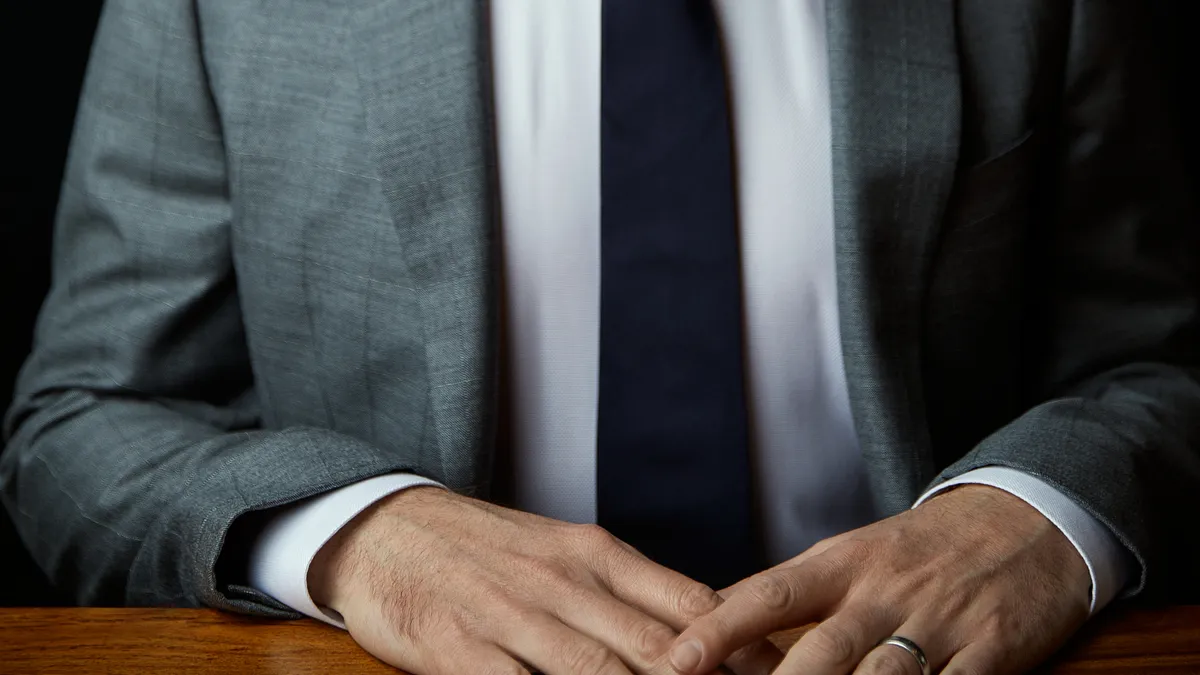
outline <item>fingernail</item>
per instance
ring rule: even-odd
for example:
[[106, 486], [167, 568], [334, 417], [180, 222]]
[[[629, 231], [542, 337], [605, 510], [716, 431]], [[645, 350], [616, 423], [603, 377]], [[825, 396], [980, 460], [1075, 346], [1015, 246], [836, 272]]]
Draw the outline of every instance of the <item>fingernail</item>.
[[695, 670], [702, 660], [702, 651], [699, 642], [695, 640], [689, 640], [673, 648], [670, 654], [670, 659], [675, 669], [684, 673], [690, 673]]

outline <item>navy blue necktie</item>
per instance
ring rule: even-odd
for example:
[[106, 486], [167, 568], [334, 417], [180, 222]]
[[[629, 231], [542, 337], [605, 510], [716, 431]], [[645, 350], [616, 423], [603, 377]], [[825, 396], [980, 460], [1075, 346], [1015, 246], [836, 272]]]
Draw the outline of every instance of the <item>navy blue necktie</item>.
[[604, 0], [602, 9], [601, 220], [601, 271], [597, 473], [598, 522], [656, 561], [719, 589], [761, 569], [760, 550], [753, 526], [744, 374], [741, 282], [728, 95], [720, 36], [710, 0]]

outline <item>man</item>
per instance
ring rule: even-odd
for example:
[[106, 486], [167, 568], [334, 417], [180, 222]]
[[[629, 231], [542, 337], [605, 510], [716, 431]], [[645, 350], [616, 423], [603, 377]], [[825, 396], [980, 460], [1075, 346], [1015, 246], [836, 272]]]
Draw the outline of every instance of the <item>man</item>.
[[[3, 472], [4, 499], [42, 566], [83, 603], [202, 604], [277, 617], [303, 612], [344, 626], [373, 655], [413, 673], [708, 673], [725, 663], [735, 673], [1018, 673], [1039, 662], [1115, 595], [1184, 589], [1200, 551], [1167, 520], [1195, 510], [1200, 485], [1196, 230], [1187, 211], [1139, 2], [772, 1], [396, 0], [303, 4], [114, 0], [105, 9], [82, 104], [57, 230], [54, 283], [11, 415]], [[785, 657], [762, 638], [820, 620]]]

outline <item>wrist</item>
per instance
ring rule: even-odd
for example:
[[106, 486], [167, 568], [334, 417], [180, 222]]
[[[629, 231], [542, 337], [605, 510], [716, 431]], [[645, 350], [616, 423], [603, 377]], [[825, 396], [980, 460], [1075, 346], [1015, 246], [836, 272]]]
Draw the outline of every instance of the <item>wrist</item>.
[[1027, 501], [1008, 491], [988, 484], [969, 484], [954, 486], [933, 496], [917, 508], [940, 508], [936, 504], [982, 525], [977, 532], [987, 533], [987, 538], [974, 543], [985, 550], [999, 541], [1007, 542], [1007, 546], [1037, 550], [1043, 566], [1057, 577], [1057, 584], [1090, 605], [1092, 578], [1089, 569], [1078, 548], [1071, 542], [1062, 529]]
[[379, 537], [377, 523], [386, 517], [403, 500], [412, 498], [418, 493], [445, 492], [444, 488], [433, 486], [418, 486], [397, 492], [380, 499], [358, 514], [341, 528], [324, 544], [313, 558], [308, 568], [307, 581], [310, 596], [316, 605], [328, 608], [344, 615], [343, 607], [354, 595], [355, 580], [361, 577], [367, 560], [370, 542]]

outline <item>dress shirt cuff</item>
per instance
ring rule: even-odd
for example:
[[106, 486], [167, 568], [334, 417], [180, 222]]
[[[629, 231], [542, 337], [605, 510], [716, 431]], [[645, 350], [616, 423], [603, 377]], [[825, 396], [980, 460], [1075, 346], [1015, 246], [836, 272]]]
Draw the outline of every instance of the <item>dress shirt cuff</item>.
[[1049, 484], [1024, 472], [1007, 467], [989, 466], [967, 472], [932, 488], [917, 501], [914, 508], [936, 494], [951, 487], [966, 484], [981, 484], [1001, 489], [1027, 502], [1055, 525], [1075, 547], [1087, 566], [1091, 579], [1091, 613], [1094, 614], [1105, 607], [1128, 582], [1130, 568], [1129, 553], [1106, 527], [1071, 499]]
[[269, 520], [252, 544], [249, 559], [249, 580], [252, 587], [304, 614], [341, 628], [345, 627], [337, 613], [317, 606], [311, 598], [307, 582], [309, 568], [315, 556], [329, 539], [361, 512], [379, 500], [398, 491], [421, 486], [443, 487], [439, 483], [411, 474], [399, 473], [374, 477], [308, 499], [286, 507]]

